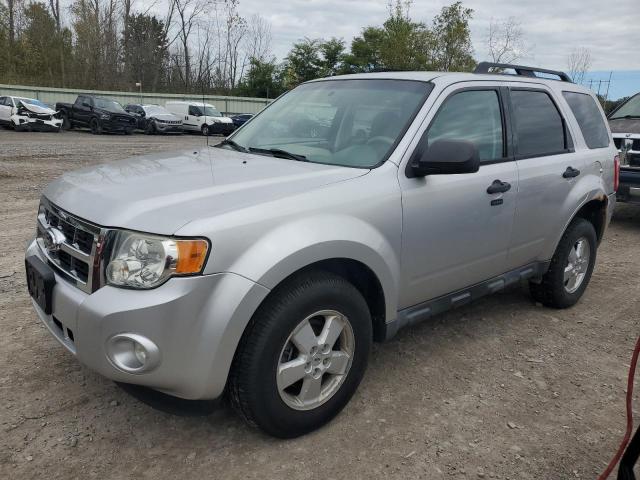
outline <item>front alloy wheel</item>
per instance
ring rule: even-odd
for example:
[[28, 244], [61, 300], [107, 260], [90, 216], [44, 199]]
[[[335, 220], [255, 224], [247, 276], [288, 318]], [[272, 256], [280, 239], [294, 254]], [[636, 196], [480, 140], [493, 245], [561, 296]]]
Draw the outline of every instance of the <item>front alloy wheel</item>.
[[288, 337], [281, 353], [277, 371], [277, 381], [280, 397], [290, 407], [297, 410], [308, 410], [318, 407], [328, 400], [338, 391], [347, 375], [350, 368], [355, 346], [354, 334], [349, 320], [341, 313], [331, 310], [317, 312], [304, 319]]
[[293, 276], [274, 289], [252, 318], [238, 346], [229, 377], [227, 395], [232, 405], [249, 424], [258, 426], [271, 435], [282, 438], [292, 438], [319, 428], [338, 414], [348, 402], [357, 388], [365, 372], [372, 340], [372, 321], [368, 305], [360, 292], [344, 278], [332, 273], [318, 270], [302, 272]]
[[211, 135], [210, 134], [210, 130], [208, 125], [207, 124], [203, 124], [205, 125], [202, 125], [201, 130], [202, 135], [207, 136]]

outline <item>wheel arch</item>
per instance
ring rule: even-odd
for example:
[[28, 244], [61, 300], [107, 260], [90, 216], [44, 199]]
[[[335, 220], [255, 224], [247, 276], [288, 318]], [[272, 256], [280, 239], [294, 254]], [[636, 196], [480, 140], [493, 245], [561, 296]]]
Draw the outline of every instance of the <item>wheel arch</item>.
[[609, 203], [608, 196], [603, 192], [597, 191], [586, 195], [584, 200], [574, 211], [568, 220], [564, 225], [554, 242], [551, 256], [555, 252], [562, 237], [569, 226], [576, 218], [582, 218], [592, 223], [596, 232], [597, 239], [599, 244], [603, 237], [607, 224], [607, 215]]

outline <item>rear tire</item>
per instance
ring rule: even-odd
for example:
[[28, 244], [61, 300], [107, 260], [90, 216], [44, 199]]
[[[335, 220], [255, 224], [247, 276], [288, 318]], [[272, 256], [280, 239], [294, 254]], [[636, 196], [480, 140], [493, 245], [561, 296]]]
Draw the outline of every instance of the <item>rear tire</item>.
[[349, 401], [364, 375], [372, 342], [372, 324], [368, 306], [359, 291], [343, 278], [327, 272], [315, 271], [297, 275], [277, 287], [253, 316], [238, 347], [230, 373], [227, 393], [233, 407], [250, 425], [257, 426], [269, 434], [281, 438], [293, 438], [319, 428], [337, 415]]
[[548, 270], [540, 283], [530, 283], [530, 291], [534, 300], [546, 306], [559, 309], [571, 307], [577, 303], [587, 287], [595, 265], [597, 247], [597, 237], [593, 224], [582, 218], [575, 218], [567, 228], [557, 247]]

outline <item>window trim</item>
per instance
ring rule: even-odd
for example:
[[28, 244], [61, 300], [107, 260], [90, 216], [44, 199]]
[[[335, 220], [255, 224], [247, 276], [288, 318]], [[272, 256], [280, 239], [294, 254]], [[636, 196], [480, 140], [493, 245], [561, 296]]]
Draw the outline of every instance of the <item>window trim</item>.
[[507, 162], [514, 161], [514, 150], [512, 140], [510, 114], [506, 100], [505, 95], [507, 87], [498, 85], [476, 85], [478, 86], [463, 87], [455, 90], [446, 95], [440, 104], [437, 110], [427, 126], [422, 133], [421, 137], [406, 163], [405, 174], [407, 178], [415, 178], [411, 165], [414, 163], [416, 156], [422, 153], [426, 141], [427, 135], [442, 108], [450, 98], [460, 93], [468, 91], [492, 91], [496, 93], [500, 110], [502, 129], [503, 156], [500, 158], [481, 161], [480, 167]]
[[[520, 87], [508, 86], [508, 103], [512, 125], [513, 137], [513, 149], [515, 161], [544, 157], [571, 153], [575, 153], [575, 146], [571, 134], [569, 130], [567, 121], [559, 107], [558, 103], [551, 92], [543, 88], [527, 87]], [[518, 153], [518, 140], [514, 110], [511, 93], [514, 91], [524, 91], [544, 93], [551, 101], [560, 117], [562, 124], [565, 148], [562, 150], [529, 155], [522, 155]]]
[[[579, 130], [582, 136], [584, 143], [588, 150], [596, 150], [611, 147], [612, 139], [607, 130], [607, 135], [608, 142], [606, 146], [593, 147], [593, 148], [589, 146], [584, 132], [582, 126], [581, 126], [577, 116], [571, 107], [566, 97], [565, 98], [565, 93], [583, 95], [590, 98], [596, 105], [596, 110], [598, 106], [597, 100], [593, 98], [593, 96], [587, 93], [570, 90], [562, 90], [562, 95], [563, 99], [567, 104], [571, 113], [576, 121]], [[605, 132], [607, 129], [606, 118], [605, 116], [605, 122], [602, 123], [605, 127]]]

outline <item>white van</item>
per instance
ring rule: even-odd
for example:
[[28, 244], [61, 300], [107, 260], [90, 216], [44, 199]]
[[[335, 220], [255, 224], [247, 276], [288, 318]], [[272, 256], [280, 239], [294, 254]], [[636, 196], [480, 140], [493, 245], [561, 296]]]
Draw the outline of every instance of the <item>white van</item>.
[[189, 131], [199, 131], [204, 135], [218, 134], [229, 135], [235, 128], [232, 119], [224, 116], [218, 111], [214, 105], [201, 102], [191, 101], [170, 101], [165, 103], [165, 108], [181, 119], [183, 129]]

